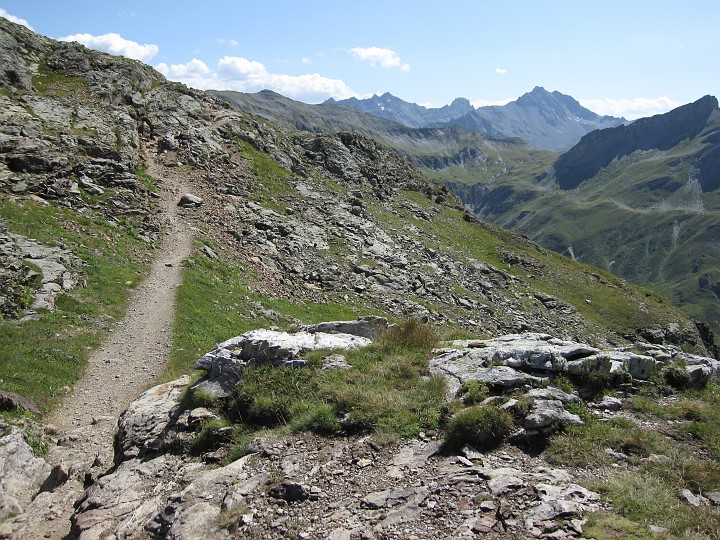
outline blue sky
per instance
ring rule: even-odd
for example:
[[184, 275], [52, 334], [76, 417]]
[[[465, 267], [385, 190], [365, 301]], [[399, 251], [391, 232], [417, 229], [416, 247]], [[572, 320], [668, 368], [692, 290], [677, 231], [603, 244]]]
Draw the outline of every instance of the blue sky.
[[476, 105], [508, 102], [537, 86], [571, 95], [595, 112], [633, 118], [659, 113], [709, 94], [720, 94], [720, 3], [716, 0], [659, 0], [489, 1], [451, 0], [429, 2], [421, 0], [305, 1], [224, 1], [0, 0], [0, 16], [23, 21], [38, 33], [56, 38], [70, 38], [94, 48], [137, 58], [159, 69], [169, 78], [195, 87], [255, 92], [267, 87], [300, 101], [319, 102], [329, 98], [366, 97], [388, 91], [404, 100], [437, 107], [450, 103], [456, 97], [466, 97]]

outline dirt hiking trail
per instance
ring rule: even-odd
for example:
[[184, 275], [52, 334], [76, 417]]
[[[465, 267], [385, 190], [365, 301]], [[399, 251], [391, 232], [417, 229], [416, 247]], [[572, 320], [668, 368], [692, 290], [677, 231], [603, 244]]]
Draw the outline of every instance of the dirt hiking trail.
[[179, 174], [148, 159], [148, 172], [161, 186], [159, 204], [164, 231], [160, 248], [155, 252], [150, 274], [133, 293], [125, 317], [116, 324], [100, 348], [91, 354], [85, 373], [44, 421], [57, 427], [58, 445], [50, 448], [46, 459], [54, 467], [60, 482], [67, 477], [67, 481], [51, 492], [41, 493], [11, 525], [11, 531], [0, 530], [0, 537], [61, 539], [69, 536], [73, 502], [83, 493], [84, 485], [107, 471], [113, 464], [113, 443], [117, 420], [128, 404], [152, 384], [162, 373], [170, 353], [176, 289], [180, 285], [182, 262], [190, 256], [192, 245], [192, 227], [180, 215], [177, 203], [183, 193], [191, 191]]

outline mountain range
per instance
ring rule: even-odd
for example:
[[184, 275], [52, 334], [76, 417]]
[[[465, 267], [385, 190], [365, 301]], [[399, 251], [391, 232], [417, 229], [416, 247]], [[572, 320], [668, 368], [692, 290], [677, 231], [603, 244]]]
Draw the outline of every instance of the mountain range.
[[599, 115], [585, 108], [576, 99], [557, 91], [549, 92], [541, 87], [535, 87], [532, 91], [505, 105], [473, 108], [468, 99], [458, 98], [449, 105], [439, 108], [430, 108], [408, 103], [388, 93], [361, 100], [354, 98], [339, 101], [329, 100], [324, 103], [348, 105], [374, 115], [415, 128], [461, 126], [497, 138], [520, 138], [537, 148], [558, 151], [566, 150], [572, 146], [585, 134], [597, 129], [617, 126], [626, 123], [625, 119]]

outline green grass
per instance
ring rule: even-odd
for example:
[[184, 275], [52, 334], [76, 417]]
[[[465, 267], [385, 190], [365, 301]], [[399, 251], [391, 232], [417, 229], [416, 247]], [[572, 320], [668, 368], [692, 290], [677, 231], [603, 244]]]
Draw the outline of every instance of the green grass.
[[[201, 253], [196, 253], [184, 267], [182, 273], [182, 282], [177, 292], [177, 307], [173, 330], [173, 347], [164, 378], [170, 379], [191, 370], [196, 360], [218, 343], [253, 329], [278, 325], [289, 329], [298, 321], [309, 324], [332, 320], [350, 320], [362, 315], [378, 313], [378, 308], [356, 298], [345, 300], [341, 298], [324, 302], [295, 301], [283, 296], [272, 296], [256, 291], [257, 277], [236, 260], [210, 259]], [[271, 310], [280, 317], [273, 321], [265, 317]]]
[[651, 454], [667, 454], [670, 449], [670, 444], [657, 433], [641, 429], [633, 421], [623, 418], [604, 420], [598, 418], [591, 414], [584, 413], [582, 417], [584, 425], [572, 426], [551, 438], [546, 451], [546, 457], [551, 463], [584, 467], [612, 462], [613, 458], [605, 453], [606, 448], [623, 453], [636, 460], [647, 457]]
[[195, 254], [182, 270], [182, 282], [177, 291], [176, 300], [177, 306], [173, 329], [173, 345], [165, 376], [170, 379], [190, 370], [196, 360], [218, 343], [267, 323], [266, 319], [253, 311], [248, 304], [249, 292], [246, 285], [247, 277], [239, 266], [232, 266], [219, 260], [212, 260], [201, 254]]
[[[666, 528], [672, 537], [677, 538], [717, 539], [720, 528], [720, 514], [708, 507], [694, 507], [682, 501], [678, 495], [684, 484], [676, 483], [672, 477], [668, 479], [664, 474], [668, 472], [667, 468], [663, 471], [635, 470], [625, 471], [590, 486], [602, 493], [612, 504], [614, 511], [624, 518], [639, 526], [636, 530], [642, 531], [642, 527], [653, 525]], [[630, 528], [626, 521], [625, 528]]]
[[239, 140], [238, 143], [242, 156], [251, 162], [251, 169], [257, 180], [252, 186], [252, 191], [261, 206], [283, 213], [289, 205], [288, 201], [296, 200], [301, 197], [287, 182], [288, 177], [292, 175], [291, 171], [279, 166], [276, 160], [271, 156], [254, 148], [251, 144], [245, 141]]
[[393, 331], [366, 348], [344, 352], [353, 369], [347, 370], [320, 370], [321, 352], [309, 355], [310, 365], [303, 368], [275, 368], [264, 366], [245, 369], [244, 376], [234, 391], [232, 400], [225, 410], [225, 414], [235, 422], [254, 429], [278, 428], [296, 431], [309, 430], [322, 434], [331, 434], [341, 430], [348, 432], [371, 432], [387, 437], [415, 437], [422, 431], [436, 430], [439, 425], [445, 387], [443, 379], [427, 376], [427, 362], [431, 346], [427, 337], [433, 333], [412, 321], [399, 325], [399, 330]]
[[590, 538], [597, 540], [652, 540], [658, 537], [645, 525], [636, 522], [614, 513], [608, 512], [597, 512], [589, 514], [587, 522], [583, 527], [583, 537]]
[[20, 322], [8, 320], [0, 321], [0, 389], [18, 393], [32, 400], [43, 410], [50, 408], [63, 387], [72, 385], [83, 371], [89, 350], [96, 348], [107, 331], [111, 322], [122, 317], [131, 291], [148, 272], [147, 264], [140, 262], [148, 253], [146, 245], [134, 239], [124, 230], [111, 227], [103, 220], [95, 220], [79, 216], [70, 211], [51, 206], [42, 206], [29, 201], [20, 203], [2, 198], [0, 202], [0, 212], [9, 230], [48, 245], [63, 245], [83, 261], [82, 271], [87, 285], [60, 295], [56, 301], [57, 311], [40, 314], [37, 318]]
[[38, 67], [37, 73], [32, 77], [32, 85], [42, 95], [62, 97], [89, 98], [89, 91], [87, 82], [83, 78], [79, 77], [69, 76], [50, 70], [45, 64], [41, 63]]
[[148, 174], [144, 165], [140, 163], [136, 168], [135, 173], [137, 177], [139, 182], [149, 191], [154, 192], [158, 191], [154, 178]]
[[[720, 514], [709, 508], [695, 508], [679, 499], [680, 490], [687, 489], [694, 493], [716, 490], [720, 484], [720, 456], [717, 451], [720, 413], [720, 392], [717, 385], [713, 384], [702, 390], [688, 390], [666, 404], [658, 404], [657, 397], [635, 396], [628, 406], [638, 414], [647, 416], [652, 422], [673, 420], [676, 435], [666, 429], [646, 430], [630, 420], [622, 418], [603, 420], [588, 414], [582, 415], [586, 425], [572, 427], [554, 436], [549, 442], [544, 456], [553, 464], [591, 469], [612, 464], [617, 461], [604, 452], [606, 448], [627, 454], [627, 468], [600, 480], [589, 483], [588, 487], [604, 494], [613, 511], [592, 516], [584, 533], [596, 538], [649, 538], [647, 527], [653, 525], [668, 528], [670, 538], [718, 538], [717, 533], [720, 529]], [[662, 458], [646, 459], [653, 454]], [[698, 444], [706, 451], [698, 451]]]
[[720, 460], [720, 385], [716, 382], [712, 382], [705, 388], [701, 390], [689, 390], [678, 395], [676, 399], [664, 405], [660, 405], [657, 400], [647, 396], [636, 396], [630, 402], [630, 408], [651, 417], [656, 417], [663, 420], [672, 420], [680, 423], [676, 424], [680, 435], [687, 440], [701, 444], [715, 460]]

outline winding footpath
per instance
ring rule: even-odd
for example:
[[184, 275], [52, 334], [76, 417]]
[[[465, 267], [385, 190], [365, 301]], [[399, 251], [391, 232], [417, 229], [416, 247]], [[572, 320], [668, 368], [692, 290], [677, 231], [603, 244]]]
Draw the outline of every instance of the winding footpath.
[[181, 281], [181, 263], [190, 256], [192, 245], [191, 227], [178, 212], [177, 201], [184, 192], [189, 191], [180, 178], [151, 161], [147, 170], [162, 186], [160, 205], [165, 226], [161, 248], [156, 252], [150, 274], [133, 294], [125, 317], [117, 323], [100, 348], [92, 353], [85, 372], [73, 389], [47, 417], [46, 422], [56, 427], [59, 443], [48, 451], [47, 461], [54, 467], [59, 486], [51, 492], [41, 493], [27, 508], [23, 514], [4, 524], [0, 537], [62, 539], [69, 535], [73, 504], [83, 492], [84, 484], [106, 472], [113, 464], [113, 443], [117, 420], [130, 402], [155, 382], [162, 373], [170, 354], [175, 305], [175, 292]]

